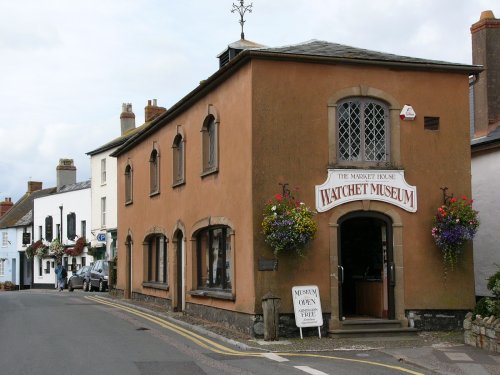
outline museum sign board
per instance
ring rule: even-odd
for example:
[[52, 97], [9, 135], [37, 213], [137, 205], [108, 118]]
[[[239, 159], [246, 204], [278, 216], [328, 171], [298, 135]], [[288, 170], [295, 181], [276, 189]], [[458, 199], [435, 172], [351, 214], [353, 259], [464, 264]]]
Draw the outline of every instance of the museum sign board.
[[399, 207], [410, 212], [417, 212], [417, 194], [416, 187], [408, 184], [405, 179], [403, 170], [371, 170], [349, 169], [329, 169], [326, 181], [321, 185], [315, 187], [316, 210], [319, 212], [324, 212], [342, 204], [354, 201], [367, 200], [375, 200], [385, 202]]

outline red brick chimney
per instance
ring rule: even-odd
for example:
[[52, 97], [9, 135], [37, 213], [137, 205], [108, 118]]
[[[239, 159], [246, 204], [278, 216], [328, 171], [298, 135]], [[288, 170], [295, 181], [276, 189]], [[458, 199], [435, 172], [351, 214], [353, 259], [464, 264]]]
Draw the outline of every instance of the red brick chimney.
[[30, 194], [36, 191], [42, 190], [43, 183], [42, 182], [34, 181], [28, 181], [28, 188], [27, 193]]
[[148, 100], [148, 104], [145, 108], [145, 122], [147, 122], [151, 121], [167, 111], [165, 107], [161, 107], [157, 106], [157, 99], [152, 99], [154, 100]]
[[473, 87], [474, 93], [474, 137], [486, 136], [500, 124], [500, 46], [500, 19], [496, 18], [491, 10], [481, 12], [480, 20], [472, 25], [470, 29], [472, 36], [472, 64], [483, 65], [484, 71], [479, 74], [479, 78]]
[[14, 205], [11, 199], [12, 198], [4, 198], [6, 199], [2, 202], [0, 202], [0, 217], [1, 217], [7, 213], [13, 206]]

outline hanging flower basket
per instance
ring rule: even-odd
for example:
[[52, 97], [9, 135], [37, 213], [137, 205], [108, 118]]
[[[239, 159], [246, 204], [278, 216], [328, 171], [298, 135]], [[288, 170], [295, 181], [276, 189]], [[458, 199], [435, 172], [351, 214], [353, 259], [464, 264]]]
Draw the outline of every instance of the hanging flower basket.
[[50, 255], [56, 259], [56, 261], [60, 262], [61, 261], [64, 254], [64, 247], [61, 243], [59, 239], [54, 239], [49, 246], [49, 251]]
[[70, 256], [78, 256], [82, 254], [85, 247], [87, 245], [84, 237], [80, 237], [76, 242], [74, 247], [65, 248], [64, 253]]
[[448, 269], [453, 270], [458, 263], [463, 252], [464, 247], [467, 242], [473, 239], [479, 226], [478, 212], [472, 208], [473, 200], [470, 200], [464, 195], [461, 200], [451, 197], [445, 198], [445, 204], [439, 207], [433, 221], [432, 235], [437, 246], [443, 252], [443, 259], [445, 267], [445, 273]]
[[34, 256], [38, 256], [43, 257], [47, 255], [48, 253], [48, 247], [44, 244], [42, 240], [37, 240], [37, 241], [33, 243], [27, 247], [25, 253], [28, 259], [33, 259]]
[[284, 191], [284, 194], [276, 194], [272, 199], [268, 201], [264, 209], [263, 215], [262, 228], [266, 243], [272, 248], [275, 255], [281, 254], [294, 253], [300, 256], [305, 256], [304, 251], [307, 246], [314, 237], [317, 230], [317, 225], [313, 218], [315, 212], [309, 208], [302, 202], [295, 199], [288, 191]]

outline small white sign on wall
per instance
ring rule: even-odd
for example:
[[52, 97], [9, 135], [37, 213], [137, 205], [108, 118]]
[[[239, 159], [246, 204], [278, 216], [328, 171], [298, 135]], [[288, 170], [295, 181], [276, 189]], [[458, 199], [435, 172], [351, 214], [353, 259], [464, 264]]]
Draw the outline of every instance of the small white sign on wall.
[[302, 327], [318, 327], [319, 336], [321, 339], [321, 329], [323, 322], [322, 312], [320, 299], [319, 288], [314, 285], [309, 285], [305, 286], [294, 286], [292, 289], [292, 293], [296, 325], [299, 326], [301, 338], [303, 338], [302, 333]]

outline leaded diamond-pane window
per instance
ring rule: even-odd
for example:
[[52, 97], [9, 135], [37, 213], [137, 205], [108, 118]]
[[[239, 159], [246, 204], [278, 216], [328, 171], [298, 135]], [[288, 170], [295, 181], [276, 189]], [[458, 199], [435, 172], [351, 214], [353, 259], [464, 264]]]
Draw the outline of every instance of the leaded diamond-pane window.
[[337, 107], [338, 151], [338, 158], [339, 162], [385, 162], [390, 161], [389, 148], [389, 115], [387, 105], [377, 101], [361, 98], [351, 98], [339, 103]]

